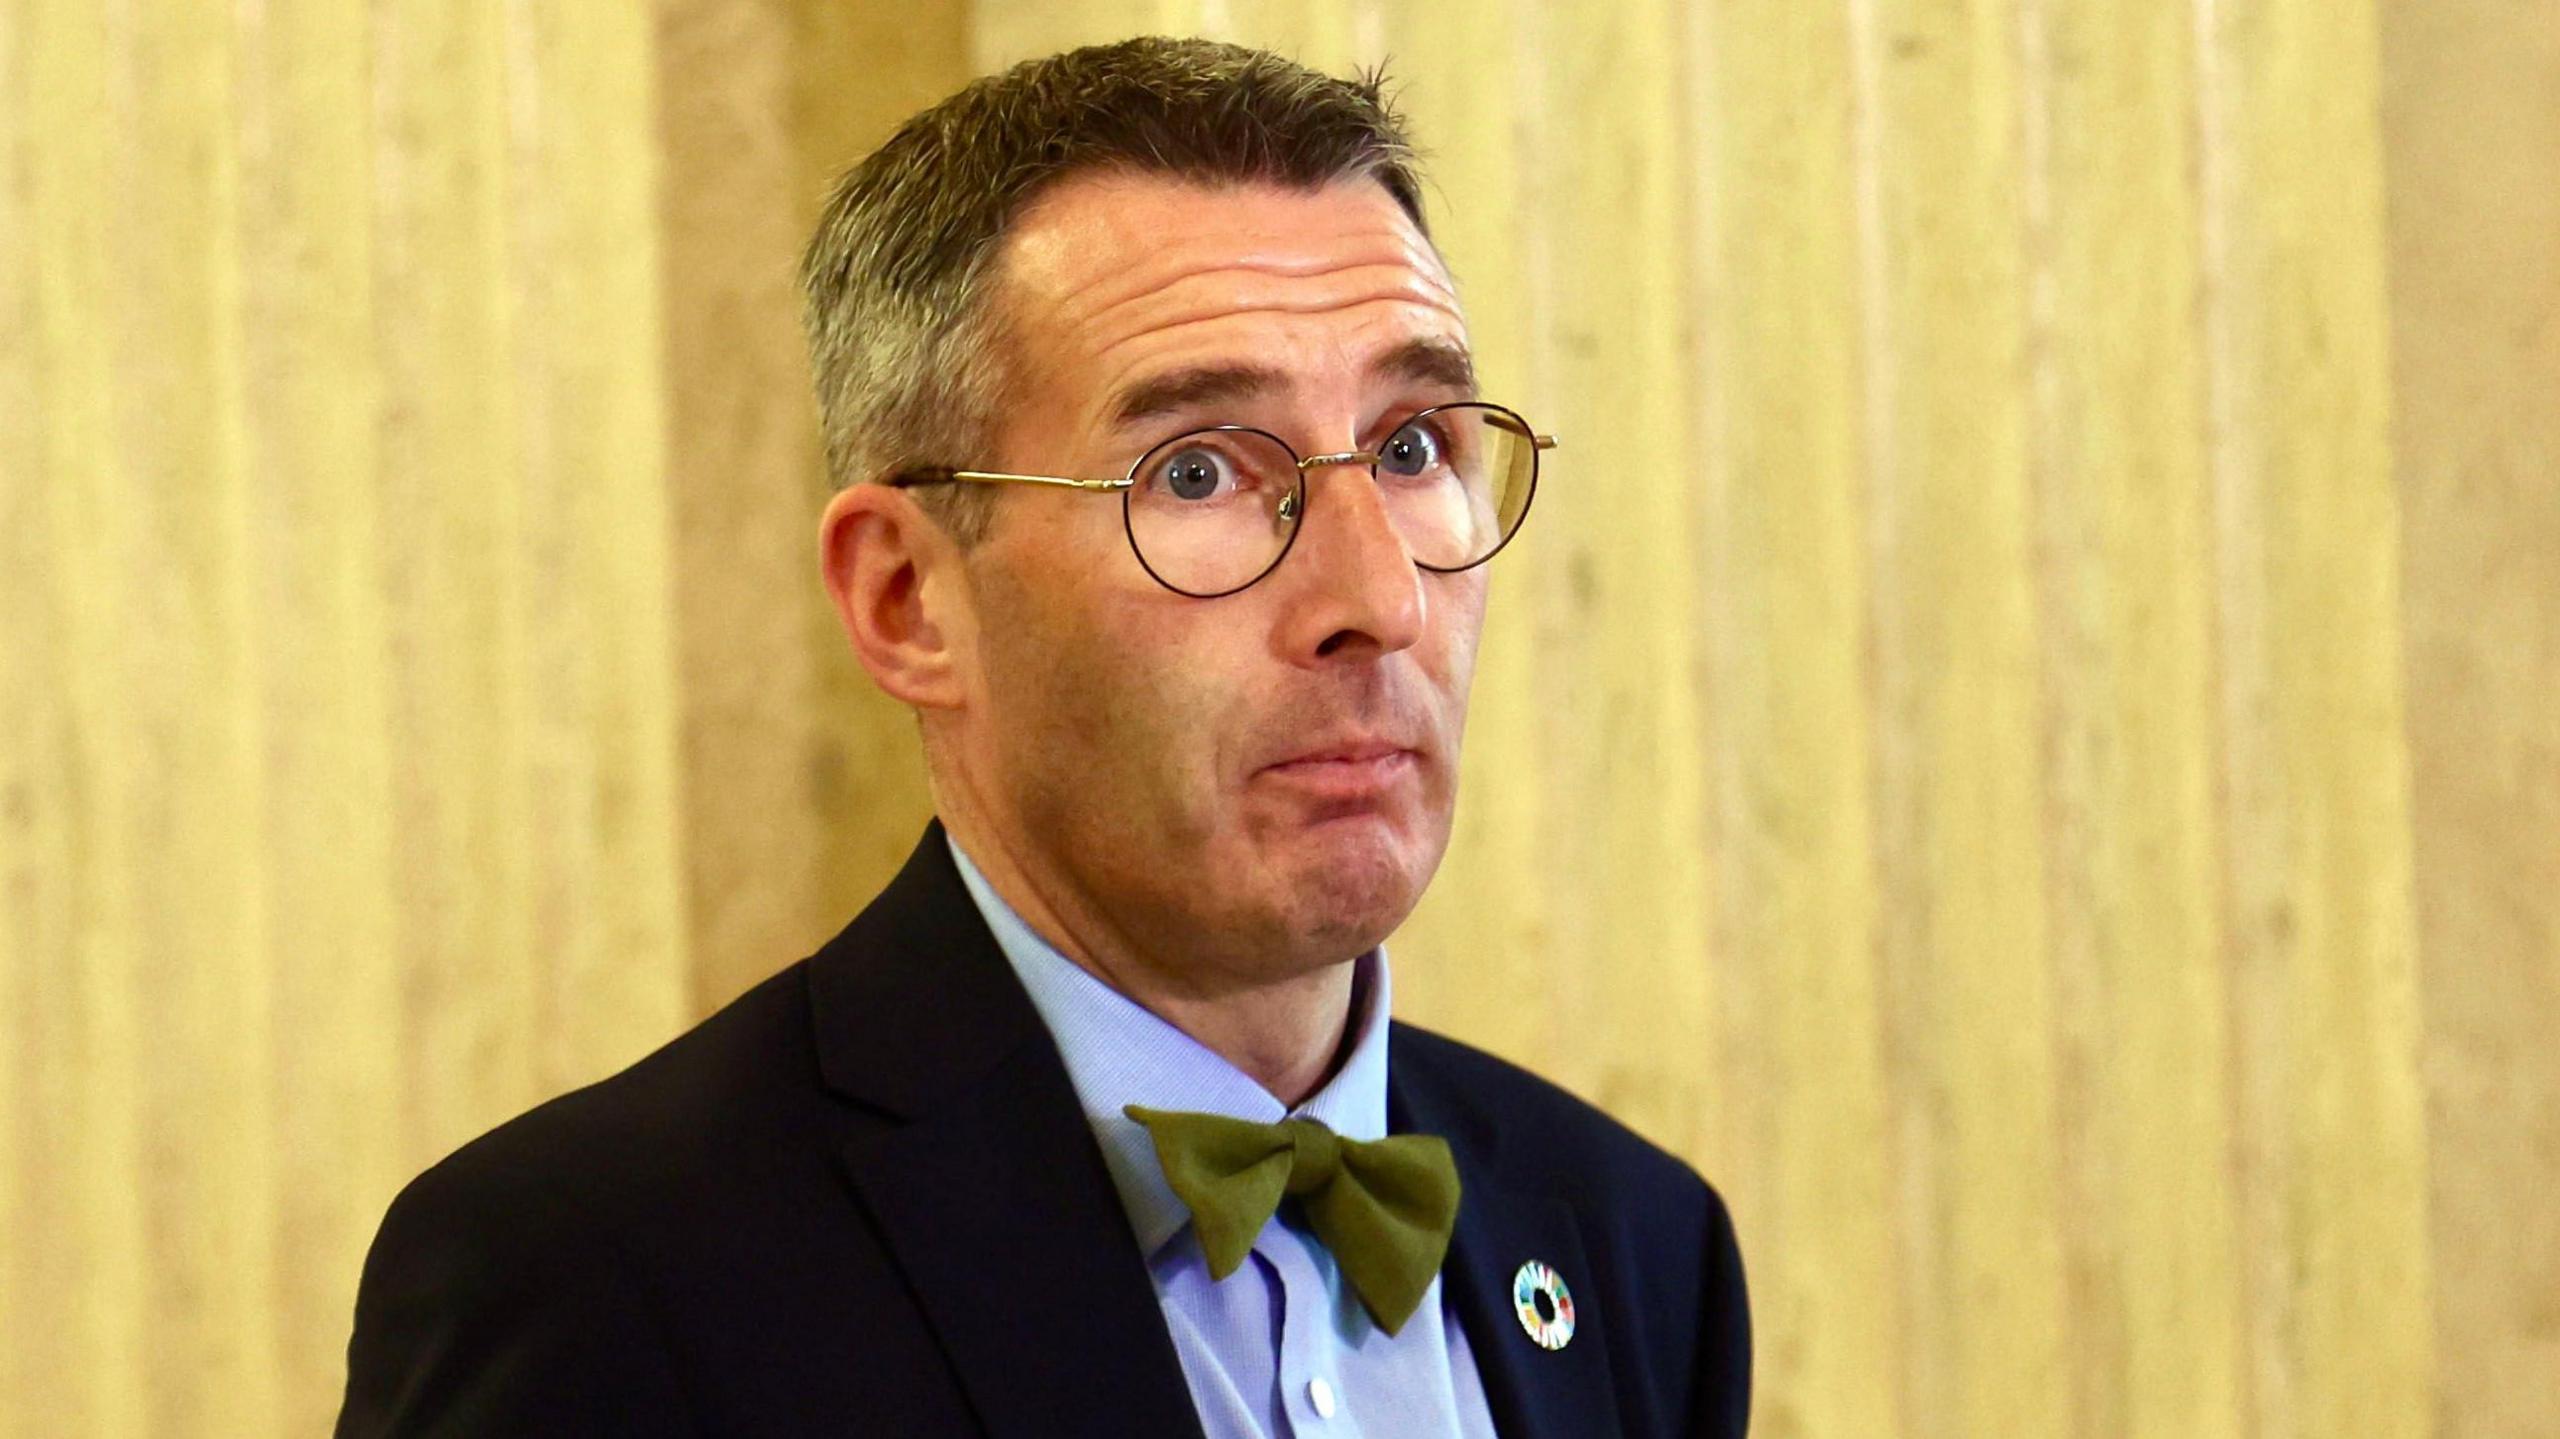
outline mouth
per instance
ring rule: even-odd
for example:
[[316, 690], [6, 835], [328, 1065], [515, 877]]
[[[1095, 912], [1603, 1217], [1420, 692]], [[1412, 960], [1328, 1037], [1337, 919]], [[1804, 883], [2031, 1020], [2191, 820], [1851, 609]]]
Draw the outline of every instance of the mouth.
[[1354, 802], [1380, 797], [1414, 773], [1422, 758], [1417, 750], [1387, 742], [1362, 740], [1327, 744], [1265, 767], [1256, 776], [1321, 799]]

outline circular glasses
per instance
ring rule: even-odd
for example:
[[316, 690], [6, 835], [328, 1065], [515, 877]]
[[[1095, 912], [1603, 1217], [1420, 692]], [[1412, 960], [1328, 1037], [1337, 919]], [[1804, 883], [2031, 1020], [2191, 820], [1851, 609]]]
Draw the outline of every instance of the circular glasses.
[[1195, 598], [1218, 598], [1246, 588], [1279, 566], [1302, 527], [1308, 501], [1306, 478], [1314, 469], [1358, 464], [1370, 469], [1389, 523], [1417, 566], [1436, 572], [1457, 572], [1484, 563], [1508, 543], [1525, 517], [1535, 492], [1540, 452], [1556, 444], [1503, 405], [1471, 401], [1435, 406], [1407, 417], [1373, 449], [1301, 457], [1279, 436], [1247, 426], [1216, 426], [1179, 435], [1147, 450], [1122, 479], [1096, 480], [945, 469], [914, 470], [892, 478], [893, 484], [969, 481], [1049, 484], [1121, 492], [1126, 535], [1142, 567], [1165, 587]]

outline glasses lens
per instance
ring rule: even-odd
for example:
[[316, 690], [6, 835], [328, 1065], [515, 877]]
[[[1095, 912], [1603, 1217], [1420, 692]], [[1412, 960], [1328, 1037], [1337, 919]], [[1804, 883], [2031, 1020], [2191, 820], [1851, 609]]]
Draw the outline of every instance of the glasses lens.
[[1184, 593], [1206, 597], [1229, 593], [1258, 579], [1285, 552], [1303, 511], [1300, 473], [1289, 447], [1272, 436], [1248, 429], [1215, 429], [1184, 435], [1150, 450], [1135, 469], [1126, 509], [1129, 536], [1141, 562], [1162, 583]]
[[1399, 533], [1417, 563], [1436, 570], [1461, 570], [1486, 560], [1512, 536], [1527, 511], [1535, 483], [1537, 452], [1532, 429], [1515, 414], [1498, 406], [1471, 402], [1438, 407], [1416, 415], [1378, 445], [1378, 483]]

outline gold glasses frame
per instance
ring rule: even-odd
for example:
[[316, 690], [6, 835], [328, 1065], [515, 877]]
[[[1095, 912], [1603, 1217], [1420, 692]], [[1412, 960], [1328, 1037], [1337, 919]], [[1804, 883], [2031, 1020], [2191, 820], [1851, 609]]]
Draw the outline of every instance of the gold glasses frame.
[[[1356, 450], [1301, 457], [1282, 437], [1249, 425], [1214, 425], [1189, 430], [1150, 447], [1137, 458], [1123, 477], [1098, 479], [927, 466], [909, 468], [889, 476], [883, 483], [899, 488], [938, 483], [1028, 484], [1093, 492], [1121, 492], [1124, 534], [1141, 567], [1163, 587], [1193, 598], [1212, 599], [1236, 593], [1262, 580], [1285, 560], [1303, 526], [1307, 474], [1319, 468], [1355, 464], [1368, 466], [1374, 484], [1381, 457], [1376, 451]], [[1155, 570], [1137, 539], [1129, 502], [1140, 472], [1160, 453], [1202, 434], [1251, 434], [1271, 441], [1292, 458], [1297, 474], [1295, 489], [1281, 503], [1279, 514], [1291, 524], [1288, 536], [1271, 560], [1249, 578], [1227, 589], [1209, 592], [1186, 589]], [[1469, 400], [1427, 407], [1402, 419], [1399, 429], [1436, 414], [1460, 410], [1480, 412], [1488, 423], [1531, 441], [1529, 493], [1509, 527], [1486, 554], [1459, 566], [1437, 566], [1416, 559], [1417, 567], [1437, 573], [1458, 573], [1484, 564], [1514, 539], [1534, 502], [1539, 468], [1536, 456], [1559, 445], [1555, 436], [1538, 432], [1516, 412], [1496, 403]]]

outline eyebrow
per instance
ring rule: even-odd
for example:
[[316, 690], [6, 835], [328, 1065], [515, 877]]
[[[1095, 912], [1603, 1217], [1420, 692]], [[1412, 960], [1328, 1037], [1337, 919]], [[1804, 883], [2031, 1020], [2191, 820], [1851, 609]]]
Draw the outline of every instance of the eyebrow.
[[1478, 387], [1469, 352], [1462, 346], [1442, 339], [1423, 338], [1409, 341], [1375, 360], [1370, 367], [1373, 374], [1454, 390], [1472, 398]]
[[1112, 411], [1112, 423], [1117, 429], [1215, 402], [1232, 400], [1287, 386], [1286, 377], [1275, 368], [1251, 365], [1217, 365], [1177, 370], [1137, 384], [1124, 393]]
[[[1289, 377], [1274, 367], [1248, 364], [1228, 364], [1181, 369], [1140, 382], [1125, 392], [1111, 409], [1111, 426], [1121, 428], [1214, 403], [1234, 400], [1289, 387]], [[1472, 398], [1477, 387], [1470, 355], [1463, 347], [1445, 340], [1424, 338], [1408, 341], [1373, 360], [1368, 368], [1371, 375], [1452, 389]]]

